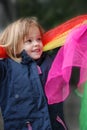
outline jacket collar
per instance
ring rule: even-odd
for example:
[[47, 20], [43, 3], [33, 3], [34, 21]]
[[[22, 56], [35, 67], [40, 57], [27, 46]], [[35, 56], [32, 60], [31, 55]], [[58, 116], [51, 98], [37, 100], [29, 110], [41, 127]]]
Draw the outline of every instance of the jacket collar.
[[27, 54], [25, 50], [23, 50], [20, 55], [21, 55], [22, 59], [21, 63], [24, 64], [29, 64], [33, 62], [34, 62], [38, 63], [36, 64], [40, 66], [44, 59], [45, 59], [46, 55], [46, 53], [43, 53], [40, 59], [36, 60], [34, 60]]
[[34, 61], [26, 52], [27, 51], [23, 50], [20, 55], [21, 55], [22, 59], [21, 63], [24, 64], [28, 64]]

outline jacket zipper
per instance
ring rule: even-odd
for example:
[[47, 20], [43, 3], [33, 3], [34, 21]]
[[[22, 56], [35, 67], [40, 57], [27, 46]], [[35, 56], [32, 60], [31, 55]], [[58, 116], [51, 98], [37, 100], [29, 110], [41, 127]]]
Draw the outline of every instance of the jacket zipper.
[[61, 125], [62, 123], [62, 127], [63, 126], [65, 130], [67, 130], [67, 128], [65, 124], [62, 119], [61, 119], [58, 115], [56, 119]]
[[32, 130], [32, 126], [31, 126], [30, 122], [27, 122], [27, 124], [28, 130]]

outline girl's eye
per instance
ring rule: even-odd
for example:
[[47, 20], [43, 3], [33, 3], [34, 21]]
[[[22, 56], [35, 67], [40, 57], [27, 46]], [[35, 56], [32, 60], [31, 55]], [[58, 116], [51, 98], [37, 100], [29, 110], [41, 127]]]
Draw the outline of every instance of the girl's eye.
[[31, 43], [32, 41], [30, 38], [27, 42]]
[[37, 38], [37, 41], [42, 41], [42, 39], [41, 38]]
[[32, 42], [32, 40], [30, 39], [25, 42], [25, 44], [33, 43]]

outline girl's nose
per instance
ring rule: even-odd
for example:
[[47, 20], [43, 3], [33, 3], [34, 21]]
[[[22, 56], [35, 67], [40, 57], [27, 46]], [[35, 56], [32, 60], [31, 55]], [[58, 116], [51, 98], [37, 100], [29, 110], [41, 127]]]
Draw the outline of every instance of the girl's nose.
[[39, 42], [35, 40], [34, 39], [33, 43], [35, 46], [39, 45]]

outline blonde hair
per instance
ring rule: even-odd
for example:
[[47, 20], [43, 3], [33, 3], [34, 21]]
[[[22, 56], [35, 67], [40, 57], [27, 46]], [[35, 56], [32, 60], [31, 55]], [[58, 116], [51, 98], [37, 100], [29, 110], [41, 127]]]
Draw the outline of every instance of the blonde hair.
[[16, 52], [18, 52], [20, 47], [20, 44], [19, 43], [23, 41], [24, 41], [24, 39], [29, 33], [29, 27], [37, 26], [39, 29], [42, 36], [44, 32], [44, 30], [38, 22], [37, 18], [35, 17], [28, 17], [26, 18], [21, 18], [18, 20], [7, 26], [7, 27], [0, 35], [0, 46], [2, 46], [6, 48], [6, 52], [10, 58], [11, 58], [18, 62], [20, 61], [20, 57], [17, 57]]

